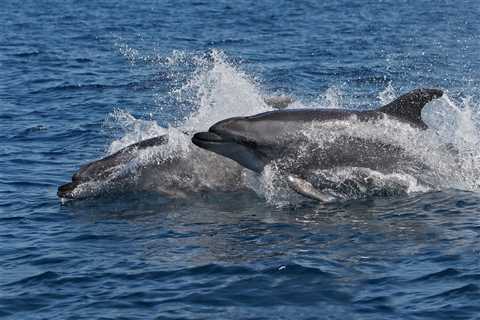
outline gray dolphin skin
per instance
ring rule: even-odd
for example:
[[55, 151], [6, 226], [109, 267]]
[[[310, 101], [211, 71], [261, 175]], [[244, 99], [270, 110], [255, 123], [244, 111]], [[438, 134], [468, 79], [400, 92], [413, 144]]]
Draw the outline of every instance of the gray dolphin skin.
[[[421, 118], [421, 112], [426, 103], [442, 96], [443, 92], [437, 89], [417, 89], [397, 98], [392, 102], [376, 110], [363, 111], [336, 109], [306, 109], [278, 110], [245, 117], [236, 117], [223, 120], [210, 127], [209, 131], [196, 133], [191, 142], [200, 147], [232, 159], [248, 169], [261, 173], [266, 164], [279, 159], [295, 159], [286, 170], [287, 174], [292, 174], [288, 180], [294, 184], [292, 188], [298, 192], [302, 185], [309, 185], [302, 182], [299, 177], [305, 176], [305, 171], [316, 169], [328, 169], [338, 167], [363, 167], [386, 172], [392, 170], [403, 163], [407, 163], [412, 160], [405, 156], [403, 151], [400, 147], [366, 139], [354, 137], [342, 137], [319, 148], [310, 144], [311, 149], [304, 149], [303, 156], [298, 158], [298, 150], [301, 145], [305, 146], [302, 136], [298, 134], [310, 123], [319, 123], [340, 120], [347, 120], [353, 117], [359, 121], [373, 121], [382, 119], [386, 116], [410, 125], [421, 130], [428, 128]], [[311, 191], [304, 190], [306, 194], [313, 198]]]
[[[184, 198], [190, 195], [206, 192], [229, 192], [242, 190], [242, 185], [238, 183], [243, 169], [240, 165], [229, 159], [215, 154], [194, 146], [185, 146], [189, 151], [164, 154], [153, 151], [150, 158], [145, 161], [138, 161], [140, 153], [148, 148], [166, 146], [168, 149], [169, 135], [161, 135], [128, 146], [113, 154], [82, 166], [72, 177], [72, 181], [59, 187], [57, 194], [60, 198], [68, 200], [90, 198], [110, 194], [118, 195], [125, 192], [154, 192], [169, 198]], [[188, 140], [189, 135], [185, 135], [186, 141]]]
[[139, 142], [126, 147], [115, 153], [102, 159], [89, 163], [80, 167], [80, 168], [72, 177], [72, 182], [63, 185], [58, 188], [57, 195], [61, 198], [72, 199], [76, 197], [74, 191], [82, 184], [91, 181], [100, 181], [109, 177], [118, 165], [125, 163], [133, 159], [137, 151], [146, 148], [164, 144], [168, 141], [168, 137], [165, 135], [156, 137]]

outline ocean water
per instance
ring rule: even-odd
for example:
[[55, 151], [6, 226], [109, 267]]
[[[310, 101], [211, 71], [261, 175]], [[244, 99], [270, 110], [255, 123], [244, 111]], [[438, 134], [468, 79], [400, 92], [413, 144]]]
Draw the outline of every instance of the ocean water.
[[[480, 3], [476, 1], [222, 1], [4, 1], [0, 9], [0, 302], [0, 317], [7, 319], [480, 319], [480, 80]], [[221, 171], [233, 165], [213, 155], [199, 154], [182, 132], [204, 130], [220, 119], [270, 110], [263, 98], [286, 94], [296, 101], [289, 107], [375, 109], [405, 92], [420, 87], [442, 88], [445, 96], [427, 106], [422, 116], [431, 128], [423, 133], [388, 121], [379, 126], [334, 124], [333, 131], [356, 137], [370, 137], [398, 144], [428, 164], [429, 171], [387, 175], [368, 172], [380, 191], [388, 191], [391, 184], [403, 186], [395, 192], [347, 193], [332, 203], [307, 202], [284, 187], [274, 165], [259, 176], [245, 170], [231, 171], [239, 179], [223, 181]], [[56, 195], [58, 186], [70, 180], [72, 174], [83, 164], [112, 153], [132, 143], [165, 133], [172, 137], [167, 146], [140, 154], [122, 171], [135, 181], [129, 190], [114, 190], [118, 183], [92, 185], [89, 199], [62, 201]], [[176, 171], [156, 172], [145, 188], [139, 188], [137, 177], [142, 167], [154, 165], [159, 156], [183, 160], [199, 177], [195, 184]], [[169, 181], [175, 181], [186, 194], [172, 198], [158, 192]], [[321, 173], [338, 182], [355, 174], [355, 167]], [[314, 140], [328, 139], [325, 128], [315, 128], [305, 134]]]

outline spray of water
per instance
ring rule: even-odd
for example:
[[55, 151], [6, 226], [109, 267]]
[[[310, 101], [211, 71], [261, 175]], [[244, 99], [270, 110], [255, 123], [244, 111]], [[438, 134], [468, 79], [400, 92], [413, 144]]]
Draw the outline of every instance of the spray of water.
[[197, 108], [189, 117], [185, 119], [184, 126], [187, 130], [195, 130], [197, 131], [206, 130], [215, 123], [226, 118], [234, 116], [244, 116], [271, 110], [266, 104], [254, 80], [233, 65], [228, 63], [224, 54], [215, 50], [209, 55], [208, 64], [205, 60], [201, 60], [198, 64], [200, 66], [194, 74], [192, 79], [177, 92], [192, 97], [193, 97]]

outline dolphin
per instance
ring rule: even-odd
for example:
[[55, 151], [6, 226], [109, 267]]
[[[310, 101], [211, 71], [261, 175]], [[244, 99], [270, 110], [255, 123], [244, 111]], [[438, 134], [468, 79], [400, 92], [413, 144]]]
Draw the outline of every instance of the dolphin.
[[187, 143], [180, 148], [169, 145], [169, 141], [172, 137], [166, 134], [132, 144], [109, 156], [89, 163], [82, 166], [72, 175], [72, 181], [59, 187], [57, 194], [61, 199], [69, 200], [90, 198], [110, 193], [118, 194], [122, 192], [139, 191], [155, 192], [169, 198], [183, 198], [199, 192], [225, 192], [238, 191], [246, 188], [239, 182], [244, 168], [233, 161], [202, 149], [190, 144], [190, 137], [187, 135], [179, 137]]
[[[195, 145], [234, 160], [241, 165], [260, 174], [267, 164], [274, 162], [282, 164], [290, 187], [295, 191], [307, 197], [322, 201], [332, 199], [330, 195], [321, 193], [307, 178], [312, 171], [342, 167], [350, 167], [367, 168], [384, 172], [392, 172], [402, 166], [411, 164], [412, 159], [406, 155], [401, 147], [372, 139], [344, 136], [320, 146], [305, 140], [301, 132], [311, 124], [320, 125], [337, 121], [356, 121], [372, 123], [372, 125], [386, 117], [407, 124], [419, 130], [423, 130], [427, 128], [421, 117], [422, 108], [429, 102], [442, 96], [443, 92], [437, 89], [416, 89], [377, 109], [364, 111], [337, 109], [305, 109], [277, 110], [244, 117], [236, 117], [223, 120], [211, 126], [207, 132], [199, 132], [193, 136], [192, 141]], [[300, 156], [299, 148], [303, 149]], [[278, 161], [284, 159], [291, 161]]]

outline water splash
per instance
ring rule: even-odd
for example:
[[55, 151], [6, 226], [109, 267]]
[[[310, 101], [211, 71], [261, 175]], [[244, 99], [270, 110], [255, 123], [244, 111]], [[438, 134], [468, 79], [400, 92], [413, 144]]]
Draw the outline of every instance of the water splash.
[[329, 88], [328, 88], [322, 96], [322, 102], [321, 104], [322, 108], [333, 109], [341, 109], [346, 104], [343, 100], [343, 95], [342, 91], [338, 88], [334, 86]]
[[121, 137], [117, 140], [112, 141], [107, 150], [107, 155], [110, 155], [131, 144], [157, 136], [163, 135], [167, 133], [167, 129], [160, 127], [156, 121], [137, 119], [125, 110], [115, 109], [112, 113], [108, 115], [104, 123], [103, 127], [110, 131], [121, 131]]
[[[369, 122], [358, 121], [354, 116], [347, 120], [316, 123], [312, 123], [301, 133], [310, 143], [321, 149], [323, 146], [333, 143], [343, 137], [371, 140], [400, 148], [409, 161], [391, 172], [382, 172], [365, 168], [343, 167], [316, 171], [309, 177], [310, 181], [321, 180], [324, 186], [328, 180], [329, 186], [324, 188], [339, 199], [355, 199], [369, 197], [375, 195], [392, 195], [448, 189], [458, 189], [476, 192], [480, 190], [480, 151], [477, 147], [479, 142], [479, 123], [472, 99], [464, 99], [458, 105], [446, 94], [441, 98], [430, 103], [425, 107], [423, 117], [429, 125], [429, 129], [422, 131], [386, 116], [381, 121]], [[288, 191], [285, 180], [285, 170], [279, 170], [277, 165], [270, 165], [263, 175], [264, 188], [258, 191], [272, 204], [281, 204], [294, 201]], [[300, 147], [300, 152], [292, 159], [284, 159], [289, 161], [291, 166], [298, 165], [303, 156], [308, 156], [310, 149], [302, 152]], [[387, 88], [380, 96], [386, 97], [388, 92], [393, 92], [392, 88]], [[388, 103], [391, 98], [382, 103]]]
[[273, 110], [264, 101], [259, 89], [254, 80], [232, 64], [227, 62], [225, 55], [221, 51], [214, 50], [209, 54], [208, 59], [197, 59], [198, 68], [191, 79], [175, 93], [181, 95], [185, 95], [189, 96], [196, 106], [196, 110], [185, 119], [184, 126], [187, 130], [195, 130], [200, 131], [205, 130], [215, 123], [226, 118], [237, 116], [244, 116], [266, 111]]
[[386, 88], [378, 94], [378, 100], [380, 101], [381, 105], [385, 105], [394, 100], [397, 95], [395, 90], [391, 82], [389, 82]]
[[[254, 80], [226, 59], [223, 53], [214, 50], [206, 55], [190, 55], [180, 51], [173, 52], [172, 56], [158, 60], [170, 71], [172, 76], [183, 79], [186, 74], [177, 74], [179, 69], [189, 74], [189, 78], [182, 84], [174, 80], [170, 94], [179, 105], [189, 102], [190, 112], [184, 120], [164, 128], [158, 125], [156, 121], [138, 119], [126, 111], [115, 109], [106, 119], [104, 129], [119, 132], [120, 138], [113, 140], [107, 149], [107, 154], [111, 155], [128, 146], [146, 139], [163, 135], [168, 136], [168, 141], [162, 145], [139, 150], [127, 161], [112, 169], [108, 177], [84, 183], [78, 190], [79, 197], [126, 189], [157, 191], [165, 195], [177, 196], [194, 192], [214, 190], [221, 191], [244, 189], [242, 174], [244, 169], [231, 160], [196, 147], [191, 142], [189, 133], [206, 129], [214, 123], [225, 118], [253, 114], [272, 109], [266, 105]], [[141, 59], [141, 54], [134, 50], [127, 50], [121, 47], [121, 54], [132, 54], [135, 59]]]
[[[179, 51], [173, 52], [171, 56], [155, 60], [171, 71], [172, 88], [169, 94], [179, 106], [188, 106], [187, 115], [183, 120], [167, 128], [160, 127], [155, 121], [136, 119], [125, 111], [115, 110], [106, 122], [124, 131], [121, 138], [113, 141], [107, 150], [109, 155], [130, 144], [152, 137], [166, 134], [170, 137], [166, 145], [141, 151], [131, 162], [118, 170], [119, 174], [115, 178], [131, 175], [139, 175], [139, 168], [152, 175], [147, 183], [142, 177], [142, 185], [158, 188], [161, 183], [155, 181], [172, 181], [166, 185], [178, 184], [187, 191], [214, 188], [221, 189], [250, 188], [273, 205], [285, 205], [304, 200], [289, 188], [285, 178], [284, 164], [272, 163], [266, 167], [262, 175], [255, 174], [238, 166], [230, 160], [194, 147], [185, 133], [205, 130], [216, 122], [231, 117], [249, 115], [272, 110], [264, 101], [264, 89], [221, 51], [213, 50], [207, 54], [197, 55]], [[308, 178], [314, 181], [321, 179], [330, 183], [328, 190], [339, 199], [355, 199], [379, 195], [392, 195], [452, 188], [473, 191], [479, 191], [480, 161], [478, 126], [480, 122], [477, 106], [471, 98], [456, 103], [446, 94], [425, 106], [422, 117], [429, 126], [429, 130], [421, 131], [387, 117], [374, 123], [358, 121], [354, 118], [346, 120], [311, 125], [300, 133], [321, 148], [323, 143], [330, 143], [341, 137], [369, 139], [400, 147], [410, 157], [423, 164], [419, 167], [411, 166], [405, 170], [381, 172], [366, 168], [345, 167], [313, 171]], [[336, 108], [354, 109], [358, 107], [349, 105], [344, 93], [332, 86], [311, 103], [302, 102], [300, 98], [288, 108]], [[190, 174], [173, 170], [167, 175], [159, 169], [166, 159], [175, 159], [182, 170], [190, 170]], [[393, 83], [377, 94], [380, 102], [385, 105], [397, 96]], [[133, 52], [138, 59], [139, 54], [134, 51], [121, 49], [127, 54]], [[298, 158], [308, 151], [299, 148]], [[225, 171], [224, 178], [220, 177], [220, 171]], [[283, 159], [295, 163], [295, 159]]]

